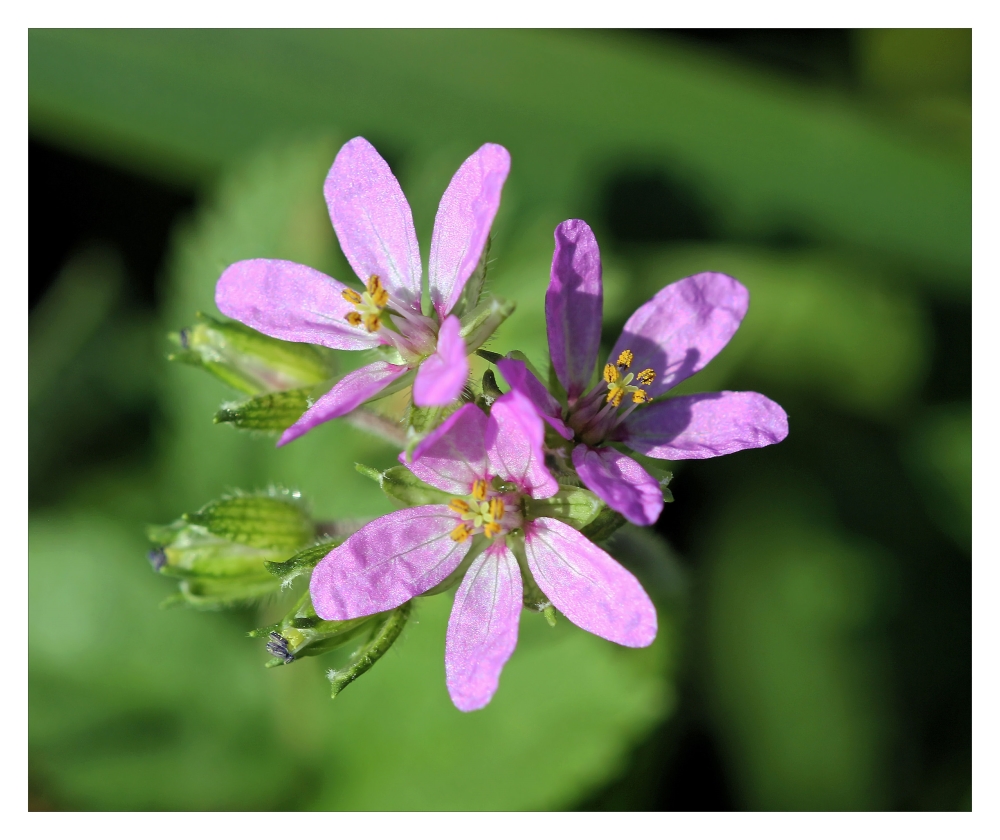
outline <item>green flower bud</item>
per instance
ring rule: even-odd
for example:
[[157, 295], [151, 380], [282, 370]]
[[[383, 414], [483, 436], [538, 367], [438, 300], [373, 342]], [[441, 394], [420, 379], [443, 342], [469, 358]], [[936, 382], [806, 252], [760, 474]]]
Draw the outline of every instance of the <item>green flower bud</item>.
[[199, 323], [170, 335], [170, 339], [182, 349], [168, 359], [201, 367], [232, 387], [253, 396], [268, 393], [312, 387], [331, 378], [334, 373], [333, 357], [327, 349], [308, 344], [288, 342], [268, 337], [238, 322], [219, 320], [198, 312]]
[[283, 431], [295, 423], [308, 408], [312, 387], [296, 389], [260, 395], [242, 403], [235, 402], [224, 404], [214, 417], [214, 423], [229, 423], [238, 428], [257, 431]]

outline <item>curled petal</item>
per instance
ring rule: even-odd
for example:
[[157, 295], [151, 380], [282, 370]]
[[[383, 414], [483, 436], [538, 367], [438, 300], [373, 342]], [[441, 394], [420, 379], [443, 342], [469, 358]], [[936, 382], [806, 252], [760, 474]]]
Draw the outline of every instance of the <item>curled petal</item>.
[[448, 316], [441, 325], [438, 336], [436, 351], [421, 363], [413, 388], [413, 401], [418, 406], [423, 407], [447, 405], [459, 397], [468, 378], [469, 368], [466, 353], [466, 345], [460, 334], [461, 325], [459, 319], [454, 316]]
[[566, 220], [555, 229], [555, 248], [545, 306], [548, 341], [553, 367], [571, 402], [581, 395], [588, 385], [593, 374], [599, 348], [603, 302], [602, 269], [598, 245], [590, 227], [583, 220]]
[[345, 256], [359, 277], [365, 282], [373, 275], [378, 276], [384, 286], [397, 301], [419, 312], [421, 292], [421, 266], [419, 250], [410, 208], [398, 182], [385, 161], [368, 141], [357, 136], [342, 147], [333, 164], [324, 185], [324, 193], [332, 223]]
[[674, 460], [711, 458], [745, 449], [762, 447], [782, 441], [788, 434], [787, 415], [781, 406], [759, 393], [722, 391], [673, 398], [641, 408], [628, 417], [619, 431], [619, 438], [632, 449], [652, 457]]
[[701, 273], [668, 285], [633, 313], [614, 347], [610, 359], [615, 361], [624, 350], [633, 352], [632, 370], [636, 372], [651, 369], [656, 375], [655, 381], [643, 387], [651, 398], [663, 393], [701, 369], [724, 348], [736, 331], [747, 311], [749, 298], [746, 288], [732, 277], [718, 273]]
[[332, 389], [319, 399], [291, 426], [283, 433], [277, 445], [282, 446], [303, 435], [319, 424], [344, 415], [371, 399], [393, 382], [408, 372], [410, 368], [379, 361], [368, 365], [346, 375], [334, 385]]
[[459, 519], [446, 505], [432, 505], [399, 510], [371, 522], [326, 556], [314, 569], [310, 582], [310, 593], [317, 615], [326, 620], [346, 620], [392, 609], [439, 584], [456, 569], [469, 550], [472, 541], [455, 542], [450, 535]]
[[624, 516], [628, 521], [640, 526], [648, 526], [656, 522], [663, 508], [663, 494], [658, 482], [651, 476], [633, 459], [609, 447], [594, 449], [580, 443], [572, 452], [573, 464], [584, 485], [591, 490], [610, 507]]
[[652, 643], [657, 633], [657, 619], [654, 606], [638, 581], [609, 555], [567, 524], [551, 518], [539, 518], [525, 526], [525, 549], [529, 567], [538, 585], [557, 609], [576, 625], [598, 636], [628, 647], [645, 647]]
[[443, 319], [454, 307], [468, 279], [476, 267], [485, 247], [493, 220], [499, 207], [501, 192], [510, 169], [510, 156], [505, 147], [488, 142], [470, 156], [456, 172], [442, 197], [435, 220], [429, 259], [429, 275], [430, 297], [439, 317]]
[[438, 427], [423, 439], [413, 451], [412, 460], [407, 461], [402, 453], [400, 459], [418, 478], [436, 488], [457, 495], [469, 495], [475, 480], [488, 479], [488, 466], [485, 438], [487, 416], [475, 404], [467, 404], [451, 415]]
[[496, 691], [501, 670], [516, 647], [522, 600], [522, 583], [517, 561], [504, 542], [494, 542], [468, 569], [456, 594], [447, 630], [445, 656], [447, 688], [453, 702], [460, 711], [472, 711], [486, 706]]
[[497, 367], [512, 389], [519, 391], [529, 399], [544, 421], [548, 422], [557, 433], [567, 440], [572, 439], [573, 431], [562, 421], [562, 409], [559, 403], [531, 371], [523, 361], [509, 358], [503, 358], [497, 362]]
[[311, 343], [336, 349], [359, 350], [379, 346], [379, 336], [348, 324], [345, 317], [356, 308], [342, 297], [345, 285], [309, 267], [284, 260], [254, 259], [235, 263], [225, 270], [217, 283], [215, 296], [217, 306], [223, 314], [271, 337], [288, 341]]
[[505, 480], [514, 482], [521, 490], [535, 498], [546, 498], [558, 492], [558, 484], [545, 466], [543, 445], [544, 433], [543, 423], [534, 407], [527, 397], [517, 391], [511, 391], [501, 397], [492, 405], [486, 429], [485, 440], [491, 471]]

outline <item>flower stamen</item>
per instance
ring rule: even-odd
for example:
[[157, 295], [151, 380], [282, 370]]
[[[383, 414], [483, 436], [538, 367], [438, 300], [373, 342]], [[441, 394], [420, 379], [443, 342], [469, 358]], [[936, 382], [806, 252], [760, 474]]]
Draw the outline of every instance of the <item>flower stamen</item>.
[[471, 494], [474, 499], [481, 502], [486, 499], [487, 487], [487, 482], [482, 479], [474, 481]]
[[451, 538], [456, 542], [463, 542], [468, 539], [469, 539], [472, 534], [472, 529], [466, 524], [462, 523], [455, 527], [450, 534]]
[[628, 349], [624, 349], [619, 355], [616, 363], [619, 368], [626, 371], [630, 366], [634, 358], [632, 351]]

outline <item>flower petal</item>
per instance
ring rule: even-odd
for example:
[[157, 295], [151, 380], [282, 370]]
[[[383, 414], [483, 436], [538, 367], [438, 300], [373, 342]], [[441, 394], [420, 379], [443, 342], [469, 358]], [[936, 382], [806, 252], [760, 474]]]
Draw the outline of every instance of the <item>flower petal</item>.
[[580, 443], [572, 452], [573, 465], [584, 484], [609, 506], [634, 524], [641, 526], [654, 525], [663, 509], [663, 494], [658, 482], [651, 476], [634, 460], [610, 447], [595, 449]]
[[722, 391], [674, 398], [642, 407], [629, 416], [619, 430], [619, 439], [634, 450], [652, 457], [674, 460], [711, 458], [750, 448], [758, 448], [782, 441], [788, 434], [787, 416], [781, 406], [759, 393]]
[[549, 351], [555, 371], [571, 402], [581, 395], [588, 385], [594, 372], [600, 340], [603, 300], [602, 269], [598, 245], [590, 227], [583, 220], [566, 220], [555, 229], [555, 248], [545, 306]]
[[573, 431], [562, 421], [562, 408], [558, 401], [528, 368], [523, 361], [504, 357], [497, 362], [497, 367], [511, 388], [520, 392], [529, 399], [544, 421], [548, 422], [557, 433], [567, 440], [572, 439]]
[[372, 398], [394, 381], [409, 371], [407, 366], [393, 365], [382, 361], [378, 361], [347, 374], [333, 386], [331, 390], [319, 399], [291, 426], [283, 433], [277, 445], [282, 446], [301, 436], [319, 424], [346, 414]]
[[414, 383], [413, 394], [414, 404], [421, 407], [438, 406], [445, 406], [457, 399], [462, 392], [469, 375], [469, 367], [466, 355], [466, 345], [460, 334], [461, 322], [454, 316], [449, 316], [444, 319], [438, 334], [436, 351], [421, 363]]
[[439, 426], [423, 439], [414, 450], [411, 462], [405, 459], [405, 453], [400, 455], [400, 461], [405, 465], [421, 480], [440, 490], [462, 496], [470, 494], [474, 481], [488, 478], [488, 465], [485, 441], [487, 415], [474, 404], [467, 404], [451, 415]]
[[514, 482], [524, 492], [535, 498], [546, 498], [558, 492], [558, 485], [545, 466], [543, 445], [544, 433], [543, 422], [529, 399], [518, 391], [511, 391], [493, 402], [486, 429], [485, 440], [491, 471], [505, 480]]
[[489, 235], [491, 226], [499, 206], [502, 189], [510, 169], [510, 155], [503, 146], [487, 143], [470, 156], [456, 172], [442, 197], [435, 220], [429, 259], [429, 274], [430, 296], [439, 317], [443, 319], [456, 304], [466, 282], [478, 264]]
[[394, 608], [440, 583], [457, 568], [471, 546], [471, 541], [456, 542], [449, 534], [460, 519], [445, 505], [430, 505], [396, 511], [371, 522], [326, 556], [314, 569], [310, 582], [310, 593], [317, 615], [326, 620], [344, 620], [368, 615]]
[[398, 182], [385, 161], [368, 141], [357, 136], [342, 147], [331, 168], [324, 185], [324, 193], [332, 223], [345, 256], [363, 283], [372, 275], [378, 276], [384, 286], [397, 301], [419, 312], [421, 293], [421, 266], [419, 249], [410, 208]]
[[637, 373], [648, 368], [654, 371], [656, 378], [652, 385], [643, 386], [651, 398], [663, 393], [701, 369], [724, 348], [736, 331], [747, 311], [749, 298], [746, 288], [732, 277], [718, 273], [701, 273], [668, 285], [633, 313], [613, 349], [610, 360], [615, 361], [623, 350], [631, 350], [634, 356], [630, 370]]
[[538, 585], [555, 606], [574, 624], [598, 636], [628, 647], [645, 647], [652, 643], [657, 633], [657, 619], [654, 606], [637, 579], [609, 555], [571, 527], [557, 520], [543, 517], [527, 524], [525, 528], [525, 546], [528, 565]]
[[377, 334], [349, 325], [345, 316], [356, 308], [342, 297], [345, 285], [309, 267], [285, 260], [254, 259], [235, 263], [225, 270], [217, 283], [215, 297], [218, 308], [225, 315], [271, 337], [289, 341], [311, 343], [337, 349], [356, 350], [377, 347], [381, 342]]
[[445, 656], [447, 688], [453, 702], [460, 711], [472, 711], [486, 706], [496, 691], [501, 670], [516, 647], [520, 614], [522, 606], [522, 580], [516, 559], [504, 542], [495, 542], [469, 567], [456, 594], [447, 630]]

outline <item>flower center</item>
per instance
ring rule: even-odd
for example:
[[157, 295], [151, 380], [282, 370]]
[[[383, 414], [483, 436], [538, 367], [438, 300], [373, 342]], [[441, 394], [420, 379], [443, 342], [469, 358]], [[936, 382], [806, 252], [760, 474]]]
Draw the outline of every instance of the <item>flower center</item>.
[[[655, 381], [656, 374], [653, 369], [647, 368], [637, 373], [628, 372], [634, 360], [634, 353], [626, 348], [619, 355], [616, 361], [605, 365], [602, 380], [572, 407], [568, 423], [585, 443], [593, 445], [606, 438], [610, 431], [640, 405], [649, 402], [651, 398], [642, 386], [648, 386]], [[624, 401], [629, 403], [623, 411], [617, 412]]]
[[366, 330], [370, 333], [379, 332], [384, 342], [395, 347], [407, 363], [416, 363], [435, 351], [438, 326], [435, 321], [392, 298], [377, 275], [373, 275], [367, 280], [365, 293], [360, 293], [352, 289], [344, 289], [341, 296], [355, 307], [355, 311], [346, 313], [345, 319], [350, 325]]
[[463, 542], [475, 535], [481, 533], [491, 539], [516, 527], [520, 518], [517, 514], [516, 498], [512, 498], [510, 494], [502, 494], [494, 492], [485, 480], [478, 480], [473, 483], [472, 494], [464, 498], [452, 498], [448, 506], [451, 510], [460, 516], [461, 522], [452, 531], [450, 535], [455, 542]]
[[352, 326], [359, 327], [363, 326], [369, 333], [378, 331], [382, 325], [382, 314], [389, 302], [389, 295], [377, 275], [372, 275], [367, 281], [366, 290], [363, 295], [351, 289], [346, 289], [341, 293], [344, 299], [355, 306], [356, 311], [347, 314], [346, 319]]

